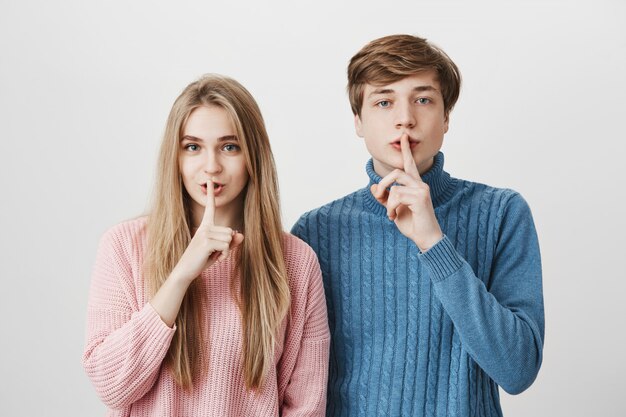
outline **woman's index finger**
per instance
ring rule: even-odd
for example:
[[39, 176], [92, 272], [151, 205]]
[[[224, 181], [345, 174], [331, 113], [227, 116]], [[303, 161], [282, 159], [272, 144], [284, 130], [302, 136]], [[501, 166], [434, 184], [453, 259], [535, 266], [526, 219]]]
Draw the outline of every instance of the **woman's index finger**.
[[205, 209], [202, 222], [208, 225], [214, 225], [215, 209], [215, 205], [214, 186], [212, 180], [207, 183], [207, 197], [206, 202]]

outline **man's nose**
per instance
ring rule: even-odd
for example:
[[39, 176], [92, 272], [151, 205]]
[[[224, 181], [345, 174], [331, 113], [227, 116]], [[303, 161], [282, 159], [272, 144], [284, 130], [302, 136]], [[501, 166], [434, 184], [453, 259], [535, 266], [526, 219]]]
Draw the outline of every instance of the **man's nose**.
[[411, 107], [411, 103], [397, 103], [395, 110], [395, 125], [399, 128], [403, 127], [410, 128], [414, 127], [416, 123], [416, 119], [413, 113], [413, 108]]

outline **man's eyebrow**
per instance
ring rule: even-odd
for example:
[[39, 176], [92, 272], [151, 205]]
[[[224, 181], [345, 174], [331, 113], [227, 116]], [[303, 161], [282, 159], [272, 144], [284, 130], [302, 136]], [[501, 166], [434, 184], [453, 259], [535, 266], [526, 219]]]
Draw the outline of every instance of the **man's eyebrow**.
[[415, 92], [430, 91], [439, 91], [438, 89], [433, 86], [429, 85], [424, 85], [426, 86], [418, 86], [413, 88], [414, 93]]
[[396, 92], [392, 89], [386, 88], [379, 88], [374, 90], [367, 96], [370, 97], [374, 95], [389, 94]]
[[[233, 141], [238, 141], [237, 136], [233, 135], [227, 135], [217, 138], [218, 142]], [[205, 141], [201, 138], [196, 137], [191, 135], [186, 135], [182, 137], [181, 138], [181, 142], [185, 140], [192, 141], [204, 142]]]
[[[395, 90], [388, 88], [380, 88], [373, 90], [368, 96], [368, 98], [375, 95], [391, 94], [395, 93]], [[425, 85], [423, 86], [417, 86], [412, 89], [413, 92], [434, 91], [439, 91], [438, 89], [433, 86], [429, 85]]]

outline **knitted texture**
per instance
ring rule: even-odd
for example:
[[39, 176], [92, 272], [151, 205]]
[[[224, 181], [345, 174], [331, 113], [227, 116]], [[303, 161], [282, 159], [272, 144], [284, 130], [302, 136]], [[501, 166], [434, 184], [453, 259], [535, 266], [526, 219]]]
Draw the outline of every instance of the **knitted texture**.
[[[370, 193], [369, 186], [303, 215], [291, 231], [311, 245], [319, 257], [327, 300], [331, 339], [327, 416], [502, 416], [497, 386], [511, 393], [520, 393], [534, 381], [541, 365], [544, 333], [543, 295], [539, 247], [530, 209], [519, 193], [453, 178], [443, 170], [444, 156], [439, 152], [433, 166], [422, 178], [430, 187], [435, 213], [445, 235], [441, 241], [423, 254], [387, 217], [385, 208]], [[380, 181], [370, 160], [366, 167], [371, 185]]]
[[206, 290], [205, 296], [208, 364], [206, 376], [195, 383], [192, 391], [185, 391], [177, 385], [163, 362], [176, 329], [166, 326], [148, 302], [143, 275], [143, 257], [146, 247], [146, 218], [141, 218], [117, 225], [105, 233], [101, 241], [93, 273], [88, 308], [86, 345], [83, 360], [85, 370], [102, 400], [109, 407], [108, 416], [278, 416], [319, 416], [325, 413], [329, 336], [326, 308], [321, 275], [317, 258], [309, 246], [292, 235], [284, 234], [284, 252], [291, 294], [291, 305], [276, 346], [275, 367], [271, 369], [261, 390], [253, 393], [245, 389], [242, 367], [242, 328], [239, 311], [231, 295], [230, 288], [233, 255], [221, 262], [217, 262], [201, 274]]

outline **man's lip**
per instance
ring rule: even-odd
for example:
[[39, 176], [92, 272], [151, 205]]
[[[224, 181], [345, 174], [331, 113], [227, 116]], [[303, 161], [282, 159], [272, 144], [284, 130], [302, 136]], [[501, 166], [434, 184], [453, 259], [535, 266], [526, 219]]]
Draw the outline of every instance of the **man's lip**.
[[[400, 140], [396, 140], [398, 141], [391, 142], [391, 146], [392, 146], [396, 149], [401, 150], [401, 144]], [[420, 142], [416, 140], [410, 139], [409, 141], [409, 145], [411, 149], [412, 149], [420, 143]]]

